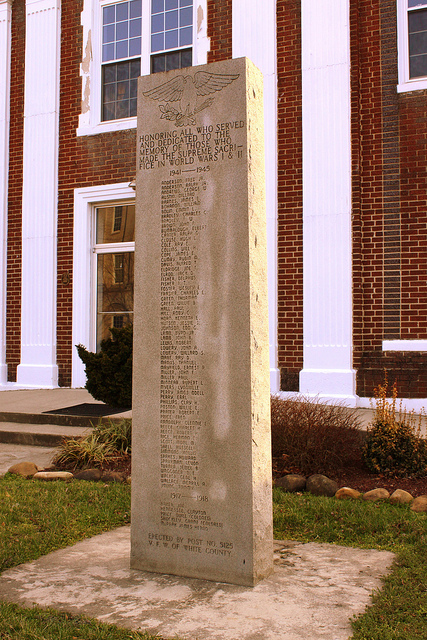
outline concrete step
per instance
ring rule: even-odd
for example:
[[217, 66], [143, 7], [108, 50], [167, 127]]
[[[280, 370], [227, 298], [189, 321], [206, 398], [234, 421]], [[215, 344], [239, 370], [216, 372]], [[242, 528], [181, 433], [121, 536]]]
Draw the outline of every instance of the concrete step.
[[83, 437], [91, 432], [92, 426], [70, 426], [50, 424], [19, 423], [15, 422], [0, 422], [0, 443], [30, 446], [53, 447], [59, 446], [64, 439], [77, 438]]

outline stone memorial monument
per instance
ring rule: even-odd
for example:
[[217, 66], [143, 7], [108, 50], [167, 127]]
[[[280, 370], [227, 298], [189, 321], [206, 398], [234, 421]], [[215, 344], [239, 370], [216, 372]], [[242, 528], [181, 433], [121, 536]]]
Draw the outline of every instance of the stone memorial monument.
[[139, 79], [137, 151], [134, 361], [131, 568], [251, 586], [273, 571], [266, 236], [262, 74], [245, 58], [151, 75]]

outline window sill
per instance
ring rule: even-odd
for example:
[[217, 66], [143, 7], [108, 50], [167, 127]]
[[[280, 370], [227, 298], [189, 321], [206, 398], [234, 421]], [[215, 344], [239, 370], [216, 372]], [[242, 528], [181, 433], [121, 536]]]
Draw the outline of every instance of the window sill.
[[77, 128], [76, 133], [77, 136], [83, 136], [96, 135], [105, 133], [132, 129], [136, 128], [137, 124], [137, 117], [126, 118], [126, 119], [104, 122], [102, 122], [96, 125], [82, 126]]
[[413, 80], [401, 83], [397, 85], [397, 92], [400, 93], [410, 92], [419, 90], [423, 90], [427, 89], [427, 78], [423, 78], [418, 80]]
[[423, 352], [427, 351], [427, 340], [401, 340], [395, 339], [397, 340], [383, 340], [382, 347], [382, 351], [392, 351], [411, 352], [409, 351]]

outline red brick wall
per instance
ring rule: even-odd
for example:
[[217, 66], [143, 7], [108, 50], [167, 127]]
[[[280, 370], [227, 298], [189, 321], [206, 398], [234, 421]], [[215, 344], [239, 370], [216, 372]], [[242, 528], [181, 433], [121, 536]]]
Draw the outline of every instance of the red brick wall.
[[208, 63], [213, 62], [220, 61], [232, 58], [232, 0], [208, 0], [207, 4], [208, 20], [208, 28], [207, 33], [210, 40], [210, 50], [208, 53]]
[[396, 4], [394, 0], [382, 0], [379, 4], [367, 0], [353, 0], [351, 15], [352, 79], [353, 207], [354, 335], [354, 365], [357, 370], [357, 394], [371, 396], [375, 386], [382, 381], [385, 367], [390, 381], [397, 381], [399, 395], [409, 397], [425, 397], [427, 392], [427, 358], [424, 353], [382, 353], [382, 339], [413, 339], [426, 337], [427, 261], [426, 254], [427, 236], [425, 167], [427, 163], [427, 91], [418, 91], [406, 94], [397, 94], [397, 31]]
[[22, 235], [21, 231], [22, 217], [23, 145], [24, 74], [25, 58], [25, 0], [15, 0], [12, 9], [11, 73], [10, 108], [9, 171], [8, 200], [8, 239], [7, 262], [7, 279], [6, 360], [8, 364], [8, 381], [16, 381], [16, 367], [20, 360], [21, 300], [21, 271]]
[[76, 129], [78, 125], [78, 116], [81, 110], [81, 79], [79, 75], [79, 66], [82, 56], [82, 31], [80, 24], [82, 0], [72, 0], [62, 5], [61, 86], [59, 164], [58, 242], [58, 272], [57, 355], [59, 371], [59, 385], [68, 387], [71, 383], [71, 364], [72, 352], [75, 347], [72, 343], [72, 279], [73, 257], [73, 190], [78, 187], [131, 181], [136, 172], [135, 164], [136, 130], [116, 132], [93, 136], [76, 136]]
[[281, 371], [281, 389], [286, 390], [298, 390], [299, 373], [303, 365], [303, 325], [302, 220], [302, 135], [301, 64], [301, 15], [300, 0], [277, 0], [277, 60], [278, 82], [278, 364]]

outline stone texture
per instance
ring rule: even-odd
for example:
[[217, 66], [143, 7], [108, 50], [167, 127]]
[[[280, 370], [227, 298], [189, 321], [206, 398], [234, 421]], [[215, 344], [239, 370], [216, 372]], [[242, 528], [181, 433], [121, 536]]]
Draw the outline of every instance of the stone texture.
[[398, 489], [391, 494], [390, 498], [390, 502], [395, 503], [404, 504], [412, 502], [414, 498], [413, 497], [410, 493], [404, 490]]
[[134, 367], [132, 491], [133, 495], [131, 567], [140, 569], [253, 586], [272, 571], [272, 537], [270, 405], [265, 194], [262, 74], [245, 58], [143, 77], [139, 79], [137, 140]]
[[312, 474], [307, 480], [306, 487], [307, 491], [308, 491], [314, 495], [323, 496], [333, 497], [336, 493], [338, 489], [338, 486], [336, 482], [321, 474]]
[[371, 490], [363, 494], [362, 499], [368, 501], [374, 501], [388, 499], [390, 496], [389, 492], [386, 489], [382, 488], [377, 488], [372, 490]]
[[100, 469], [89, 468], [78, 471], [73, 474], [76, 479], [80, 480], [93, 481], [97, 481], [101, 479], [102, 473]]
[[336, 492], [335, 497], [338, 499], [359, 499], [361, 495], [362, 494], [358, 491], [354, 489], [347, 487], [342, 487]]
[[12, 466], [8, 469], [8, 472], [14, 474], [19, 475], [23, 477], [31, 477], [35, 475], [40, 469], [34, 463], [25, 461], [16, 464]]
[[49, 481], [57, 480], [68, 481], [72, 480], [74, 477], [73, 473], [64, 471], [42, 471], [36, 473], [33, 477], [38, 480]]
[[423, 495], [415, 498], [412, 503], [410, 507], [412, 511], [417, 512], [426, 512], [427, 510], [427, 495]]
[[306, 487], [306, 478], [303, 476], [295, 474], [288, 474], [280, 478], [275, 481], [275, 485], [288, 492], [295, 492], [304, 491]]

